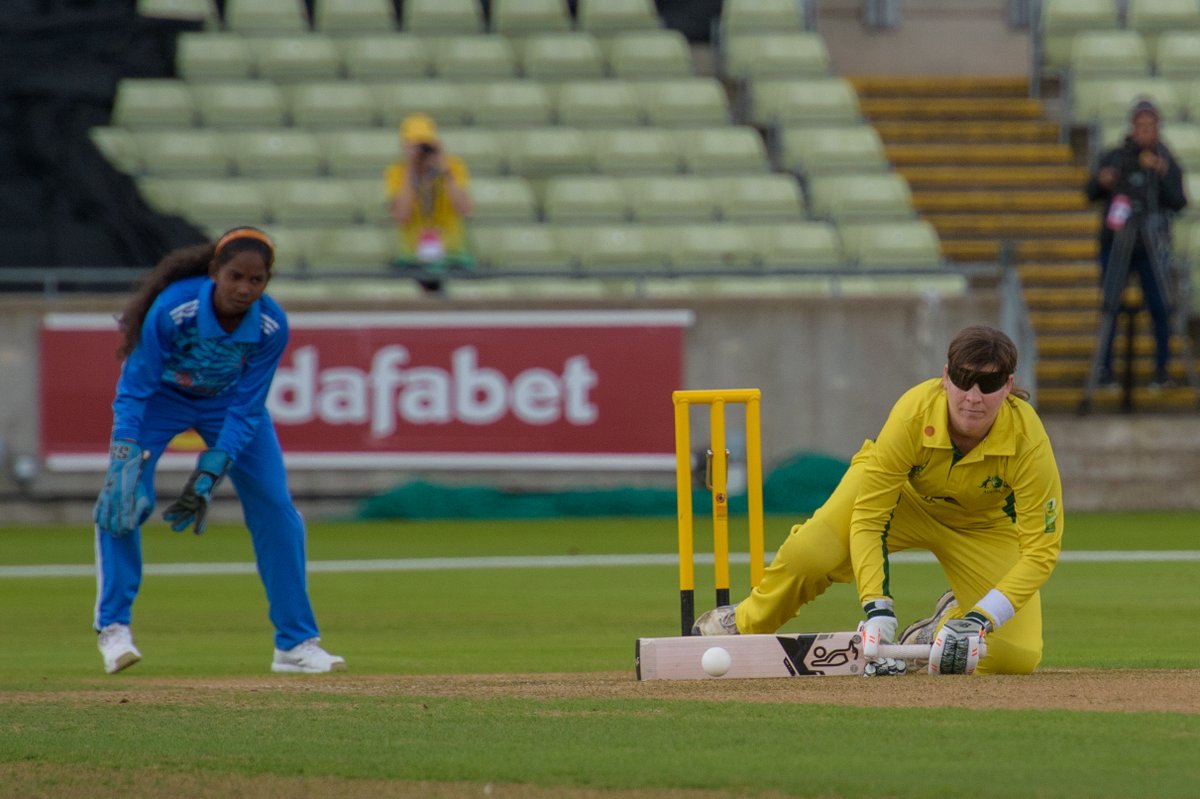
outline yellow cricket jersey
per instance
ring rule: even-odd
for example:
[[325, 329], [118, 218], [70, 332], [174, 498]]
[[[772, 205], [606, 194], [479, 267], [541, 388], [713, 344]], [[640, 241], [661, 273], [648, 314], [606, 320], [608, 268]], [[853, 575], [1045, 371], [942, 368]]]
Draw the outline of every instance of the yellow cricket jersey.
[[[407, 256], [414, 255], [422, 232], [435, 228], [440, 234], [447, 253], [459, 253], [466, 250], [464, 221], [453, 205], [443, 183], [443, 179], [439, 177], [427, 201], [422, 201], [419, 190], [410, 219], [400, 230], [402, 242]], [[388, 166], [385, 172], [385, 187], [388, 198], [393, 198], [409, 180], [407, 163], [397, 162]], [[469, 186], [469, 171], [464, 160], [460, 156], [448, 155], [447, 168], [456, 183], [464, 188]]]
[[851, 519], [850, 536], [851, 556], [860, 599], [864, 602], [887, 596], [887, 538], [892, 517], [902, 493], [931, 520], [962, 536], [965, 548], [973, 537], [983, 540], [1003, 534], [1015, 538], [1019, 556], [995, 586], [1017, 611], [1026, 604], [1051, 574], [1060, 552], [1063, 521], [1061, 481], [1048, 436], [1034, 409], [1025, 401], [1011, 395], [1006, 398], [987, 437], [960, 459], [950, 439], [948, 400], [940, 377], [915, 385], [897, 401], [876, 440], [868, 462]]

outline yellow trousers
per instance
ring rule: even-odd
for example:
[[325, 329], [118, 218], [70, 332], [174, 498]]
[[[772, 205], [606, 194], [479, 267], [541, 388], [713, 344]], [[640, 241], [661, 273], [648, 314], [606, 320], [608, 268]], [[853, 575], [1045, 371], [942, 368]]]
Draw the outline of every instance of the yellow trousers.
[[[849, 543], [851, 517], [860, 482], [873, 445], [868, 441], [852, 460], [848, 470], [827, 502], [805, 523], [794, 526], [764, 574], [762, 581], [736, 609], [737, 629], [743, 633], [773, 633], [796, 615], [800, 607], [820, 595], [834, 582], [854, 583]], [[961, 617], [1003, 577], [1018, 558], [1017, 540], [1009, 529], [959, 531], [948, 527], [932, 517], [919, 499], [902, 491], [887, 536], [889, 554], [912, 548], [925, 548], [935, 555], [959, 604], [949, 615]], [[1005, 625], [987, 636], [987, 656], [980, 662], [977, 673], [1029, 674], [1039, 665], [1043, 650], [1040, 594], [1036, 594]]]

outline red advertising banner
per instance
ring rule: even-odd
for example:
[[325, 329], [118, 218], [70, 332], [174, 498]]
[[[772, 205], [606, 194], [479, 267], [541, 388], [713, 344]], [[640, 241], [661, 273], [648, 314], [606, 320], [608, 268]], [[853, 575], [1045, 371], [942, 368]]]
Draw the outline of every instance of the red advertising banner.
[[[268, 406], [290, 466], [350, 468], [674, 468], [671, 392], [683, 384], [683, 330], [693, 322], [690, 311], [530, 311], [526, 312], [300, 313], [290, 314], [291, 338], [272, 385]], [[103, 468], [111, 426], [111, 404], [120, 366], [114, 355], [119, 339], [112, 317], [93, 314], [50, 314], [44, 319], [41, 334], [41, 447], [47, 468], [60, 471]], [[166, 455], [163, 464], [189, 467], [194, 458]], [[183, 438], [173, 448], [193, 450], [203, 445]]]

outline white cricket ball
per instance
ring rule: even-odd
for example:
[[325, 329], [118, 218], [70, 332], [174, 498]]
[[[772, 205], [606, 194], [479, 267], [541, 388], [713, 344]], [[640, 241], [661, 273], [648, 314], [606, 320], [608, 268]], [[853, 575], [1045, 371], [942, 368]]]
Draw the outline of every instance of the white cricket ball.
[[701, 665], [704, 671], [709, 675], [713, 677], [720, 677], [727, 673], [732, 663], [732, 659], [728, 651], [721, 647], [711, 647], [704, 652], [701, 659]]

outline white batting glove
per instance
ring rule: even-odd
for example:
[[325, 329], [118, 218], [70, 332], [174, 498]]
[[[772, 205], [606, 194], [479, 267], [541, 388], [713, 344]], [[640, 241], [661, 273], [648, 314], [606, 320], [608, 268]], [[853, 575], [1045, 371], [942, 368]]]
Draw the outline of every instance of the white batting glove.
[[980, 613], [971, 610], [963, 619], [951, 619], [946, 621], [936, 635], [931, 649], [928, 669], [930, 674], [939, 675], [961, 674], [969, 675], [974, 673], [980, 660], [986, 656], [986, 635], [992, 628], [991, 622]]
[[892, 599], [883, 599], [866, 602], [863, 607], [868, 617], [859, 623], [858, 631], [862, 639], [865, 660], [864, 676], [896, 676], [906, 673], [906, 663], [901, 659], [879, 657], [879, 644], [893, 644], [897, 633], [897, 620], [894, 613]]

